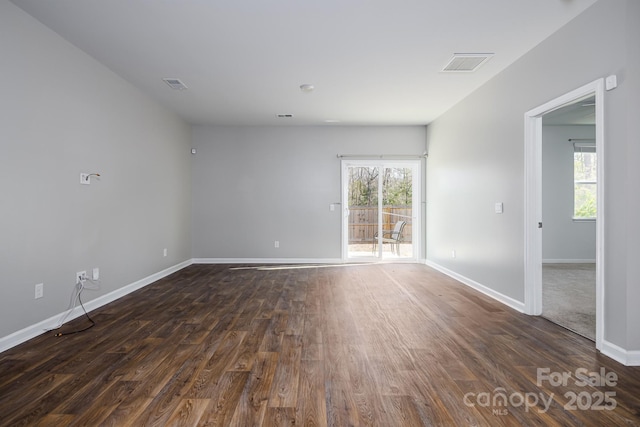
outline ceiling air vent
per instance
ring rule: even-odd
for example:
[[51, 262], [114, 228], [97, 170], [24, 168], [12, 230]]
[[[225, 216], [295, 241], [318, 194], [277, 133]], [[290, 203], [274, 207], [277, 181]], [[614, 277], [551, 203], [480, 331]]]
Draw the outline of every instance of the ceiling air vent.
[[277, 118], [293, 118], [293, 114], [276, 114]]
[[178, 79], [174, 78], [163, 78], [163, 81], [170, 87], [175, 90], [185, 90], [188, 88], [187, 87], [183, 82]]
[[483, 64], [490, 59], [494, 55], [491, 53], [486, 53], [484, 54], [454, 54], [442, 71], [445, 72], [474, 72]]

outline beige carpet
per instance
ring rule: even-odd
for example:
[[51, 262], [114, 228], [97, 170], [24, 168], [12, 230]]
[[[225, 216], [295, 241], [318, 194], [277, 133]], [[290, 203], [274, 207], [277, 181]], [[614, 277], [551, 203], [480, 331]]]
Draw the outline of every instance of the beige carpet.
[[543, 264], [542, 280], [543, 284], [543, 303], [542, 316], [591, 340], [595, 340], [595, 324], [596, 304], [595, 299], [596, 279], [595, 264]]

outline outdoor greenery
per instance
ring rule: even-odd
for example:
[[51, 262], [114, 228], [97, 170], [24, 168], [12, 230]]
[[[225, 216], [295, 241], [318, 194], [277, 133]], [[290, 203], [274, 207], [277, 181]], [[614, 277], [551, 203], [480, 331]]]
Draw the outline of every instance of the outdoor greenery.
[[[376, 167], [353, 167], [349, 169], [350, 178], [349, 193], [349, 206], [377, 206], [378, 202], [378, 187], [380, 168]], [[412, 172], [410, 168], [382, 168], [383, 198], [383, 206], [412, 206]]]
[[597, 195], [597, 183], [596, 152], [574, 152], [574, 218], [596, 218], [597, 214], [596, 208], [597, 204], [596, 193]]

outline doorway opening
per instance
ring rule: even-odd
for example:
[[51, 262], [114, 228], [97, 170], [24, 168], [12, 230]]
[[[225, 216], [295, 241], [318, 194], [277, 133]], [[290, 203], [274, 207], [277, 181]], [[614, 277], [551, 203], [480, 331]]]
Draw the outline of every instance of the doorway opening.
[[[583, 214], [588, 215], [591, 210], [584, 206], [579, 206], [580, 212], [576, 211], [575, 204], [571, 221], [578, 223], [595, 223], [595, 341], [597, 350], [602, 347], [604, 324], [604, 226], [605, 220], [603, 207], [604, 191], [603, 179], [605, 175], [603, 168], [605, 155], [603, 102], [604, 88], [603, 79], [599, 79], [525, 113], [525, 295], [525, 312], [531, 315], [543, 315], [545, 310], [543, 295], [543, 233], [545, 233], [544, 242], [547, 246], [553, 245], [554, 231], [548, 214], [546, 219], [543, 214], [543, 118], [547, 118], [549, 122], [574, 108], [579, 103], [592, 103], [595, 110], [595, 126], [593, 138], [566, 138], [570, 139], [592, 139], [591, 144], [586, 144], [582, 141], [571, 141], [574, 152], [579, 147], [592, 146], [584, 151], [597, 153], [597, 157], [589, 158], [596, 162], [597, 174], [597, 185], [595, 189], [593, 212], [597, 212], [597, 218], [578, 218]], [[572, 193], [574, 200], [582, 199], [578, 193], [583, 189], [576, 189], [579, 184], [591, 184], [588, 179], [574, 180], [570, 184], [574, 186]], [[559, 261], [552, 258], [545, 261]], [[586, 261], [577, 258], [573, 261]]]
[[420, 205], [419, 201], [420, 189], [420, 162], [408, 160], [386, 161], [356, 160], [342, 160], [343, 241], [342, 246], [343, 259], [351, 261], [368, 261], [391, 260], [414, 261], [418, 259], [420, 246]]
[[595, 143], [595, 95], [590, 95], [543, 115], [542, 120], [542, 286], [542, 316], [595, 342], [596, 292], [596, 258], [597, 180], [597, 153]]

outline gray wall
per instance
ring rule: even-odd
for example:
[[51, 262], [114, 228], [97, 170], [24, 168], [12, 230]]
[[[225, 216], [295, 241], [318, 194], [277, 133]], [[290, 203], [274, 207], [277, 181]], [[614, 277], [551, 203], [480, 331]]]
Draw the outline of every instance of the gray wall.
[[[7, 1], [0, 1], [0, 74], [2, 82], [0, 105], [0, 338], [58, 314], [68, 307], [76, 271], [101, 268], [102, 290], [86, 291], [82, 297], [85, 302], [110, 292], [190, 258], [190, 128], [182, 120], [160, 108], [123, 80]], [[98, 172], [103, 176], [85, 187], [79, 183], [79, 172]], [[44, 298], [34, 300], [34, 285], [44, 282]], [[168, 257], [161, 252], [167, 247]]]
[[[245, 259], [258, 258], [339, 259], [341, 255], [341, 216], [339, 207], [334, 211], [329, 211], [329, 204], [341, 201], [341, 163], [336, 154], [421, 154], [425, 149], [425, 130], [423, 126], [407, 127], [217, 127], [196, 126], [193, 130], [193, 146], [198, 150], [193, 159], [193, 258], [226, 258]], [[280, 248], [274, 248], [274, 240], [279, 240]]]
[[[626, 106], [620, 105], [616, 112], [623, 115], [626, 127], [626, 183], [628, 183], [617, 199], [626, 195], [626, 212], [623, 213], [626, 236], [626, 274], [620, 273], [615, 277], [625, 277], [625, 281], [628, 285], [626, 297], [627, 328], [626, 332], [627, 348], [640, 349], [640, 334], [638, 326], [640, 322], [640, 311], [638, 307], [640, 300], [640, 247], [640, 222], [637, 217], [640, 210], [640, 169], [637, 164], [640, 157], [640, 66], [640, 24], [640, 2], [628, 0], [627, 4], [626, 37], [626, 46], [628, 61], [624, 74], [624, 82], [627, 87], [626, 94]], [[618, 239], [617, 244], [621, 244]]]
[[570, 126], [543, 126], [542, 157], [542, 219], [544, 224], [542, 246], [542, 254], [543, 262], [582, 260], [591, 260], [596, 261], [596, 221], [573, 221], [573, 215], [574, 205], [573, 201], [574, 193], [574, 170], [573, 166], [574, 152], [573, 143], [568, 139], [595, 138], [595, 126], [590, 125]]
[[[618, 88], [605, 94], [605, 215], [605, 280], [606, 290], [604, 339], [626, 349], [640, 350], [640, 313], [637, 309], [640, 269], [639, 231], [637, 217], [640, 198], [637, 162], [638, 144], [640, 108], [638, 28], [640, 9], [636, 0], [600, 0], [593, 6], [532, 50], [511, 66], [428, 126], [427, 195], [428, 259], [519, 301], [524, 301], [524, 142], [524, 113], [546, 102], [594, 80], [613, 74], [618, 75]], [[493, 205], [497, 200], [505, 202], [505, 214], [493, 214]], [[459, 250], [455, 260], [449, 255], [452, 248]]]

